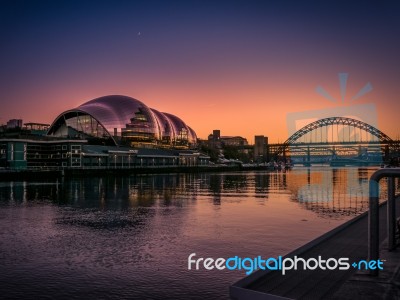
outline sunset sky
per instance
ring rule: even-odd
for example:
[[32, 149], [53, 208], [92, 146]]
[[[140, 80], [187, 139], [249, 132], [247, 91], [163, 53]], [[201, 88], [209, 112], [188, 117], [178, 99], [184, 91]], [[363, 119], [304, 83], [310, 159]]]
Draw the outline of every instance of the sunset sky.
[[[400, 2], [366, 1], [275, 1], [212, 1], [23, 1], [1, 1], [0, 18], [1, 45], [0, 50], [0, 81], [1, 99], [0, 124], [12, 118], [21, 118], [26, 122], [51, 122], [63, 111], [97, 97], [113, 94], [127, 95], [140, 100], [150, 107], [177, 115], [195, 130], [200, 138], [206, 138], [213, 129], [220, 129], [222, 135], [242, 135], [253, 144], [255, 135], [267, 135], [271, 142], [284, 141], [288, 136], [286, 121], [288, 113], [335, 108], [339, 106], [369, 103], [376, 104], [379, 129], [395, 139], [400, 133], [398, 122], [400, 110]], [[341, 100], [338, 73], [349, 73], [345, 101], [332, 102], [315, 92], [317, 86], [322, 86], [334, 99]], [[354, 102], [348, 101], [369, 81], [374, 89]]]

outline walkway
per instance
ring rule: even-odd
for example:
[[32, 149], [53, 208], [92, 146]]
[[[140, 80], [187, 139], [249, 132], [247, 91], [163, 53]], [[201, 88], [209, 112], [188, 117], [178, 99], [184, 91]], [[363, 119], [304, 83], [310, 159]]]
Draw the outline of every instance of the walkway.
[[[234, 284], [230, 289], [230, 295], [232, 299], [252, 299], [256, 300], [261, 299], [369, 299], [400, 299], [400, 249], [391, 252], [381, 251], [381, 258], [386, 260], [384, 264], [384, 269], [379, 276], [374, 278], [362, 272], [358, 272], [353, 268], [345, 271], [303, 270], [289, 271], [283, 276], [280, 271], [258, 271]], [[350, 263], [368, 258], [368, 215], [365, 213], [287, 255], [288, 258], [296, 255], [303, 258], [313, 258], [348, 257]], [[386, 204], [380, 206], [380, 236], [382, 240], [386, 237]], [[397, 215], [400, 211], [400, 199], [396, 199], [396, 206]]]

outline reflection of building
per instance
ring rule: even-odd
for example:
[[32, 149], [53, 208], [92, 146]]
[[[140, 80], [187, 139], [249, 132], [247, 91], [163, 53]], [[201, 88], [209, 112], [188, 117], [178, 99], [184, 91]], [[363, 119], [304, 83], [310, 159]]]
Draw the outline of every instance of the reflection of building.
[[154, 109], [149, 108], [143, 103], [133, 98], [125, 96], [113, 95], [98, 98], [85, 103], [76, 108], [64, 112], [58, 116], [49, 129], [48, 135], [57, 137], [87, 139], [91, 144], [108, 145], [125, 145], [133, 147], [162, 148], [166, 148], [187, 149], [196, 147], [197, 134], [178, 117], [167, 113], [162, 113]]

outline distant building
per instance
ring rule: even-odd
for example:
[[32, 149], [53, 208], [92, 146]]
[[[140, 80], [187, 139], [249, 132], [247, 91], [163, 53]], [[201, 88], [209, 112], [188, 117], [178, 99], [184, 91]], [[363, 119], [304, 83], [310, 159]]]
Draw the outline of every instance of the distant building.
[[7, 129], [20, 128], [22, 128], [23, 123], [22, 119], [11, 119], [7, 122], [7, 126], [6, 124]]
[[213, 130], [213, 133], [208, 136], [208, 141], [210, 146], [212, 146], [216, 148], [220, 148], [223, 146], [232, 146], [236, 147], [248, 145], [248, 143], [247, 139], [240, 136], [221, 136], [220, 134], [220, 130]]
[[213, 133], [208, 136], [208, 144], [210, 147], [217, 148], [221, 148], [220, 137], [220, 130], [213, 130]]
[[32, 138], [32, 136], [44, 136], [46, 135], [50, 125], [48, 124], [28, 122], [30, 123], [23, 123], [21, 119], [10, 119], [6, 125], [0, 126], [0, 138]]
[[37, 123], [29, 122], [31, 123], [25, 123], [24, 129], [30, 133], [28, 134], [37, 135], [46, 135], [48, 130], [50, 126], [49, 124]]
[[243, 146], [248, 145], [248, 143], [247, 139], [240, 136], [221, 136], [221, 138], [220, 139], [222, 144], [226, 146]]
[[257, 161], [267, 161], [269, 160], [268, 145], [268, 137], [266, 137], [262, 135], [257, 135], [255, 136], [254, 153], [254, 160]]

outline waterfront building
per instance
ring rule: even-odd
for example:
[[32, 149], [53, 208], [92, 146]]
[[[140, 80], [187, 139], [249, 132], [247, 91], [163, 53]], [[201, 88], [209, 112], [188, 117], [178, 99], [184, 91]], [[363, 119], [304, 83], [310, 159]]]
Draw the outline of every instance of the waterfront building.
[[209, 164], [209, 157], [197, 151], [192, 150], [163, 149], [122, 147], [112, 146], [90, 145], [87, 140], [78, 139], [0, 139], [0, 168], [15, 169], [51, 169], [74, 168], [125, 168], [148, 167], [192, 166], [203, 166]]
[[84, 140], [51, 140], [29, 139], [14, 139], [0, 139], [0, 168], [17, 169], [26, 169], [64, 167], [71, 166], [73, 167], [82, 165], [80, 163], [82, 145], [88, 142]]
[[0, 168], [15, 169], [94, 168], [123, 168], [177, 166], [197, 166], [208, 165], [210, 157], [197, 151], [197, 137], [195, 131], [177, 116], [167, 113], [163, 113], [148, 107], [140, 101], [130, 97], [116, 95], [97, 98], [87, 102], [76, 108], [61, 113], [51, 125], [39, 123], [27, 123], [22, 129], [22, 121], [15, 123], [17, 127], [1, 133], [0, 142]]
[[167, 113], [163, 113], [149, 107], [139, 100], [130, 97], [118, 95], [112, 95], [97, 98], [82, 104], [76, 108], [63, 112], [58, 116], [50, 127], [48, 133], [49, 136], [66, 138], [83, 139], [87, 140], [92, 144], [104, 145], [125, 146], [144, 148], [189, 149], [196, 149], [197, 137], [195, 131], [177, 116]]

